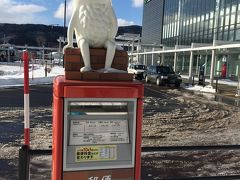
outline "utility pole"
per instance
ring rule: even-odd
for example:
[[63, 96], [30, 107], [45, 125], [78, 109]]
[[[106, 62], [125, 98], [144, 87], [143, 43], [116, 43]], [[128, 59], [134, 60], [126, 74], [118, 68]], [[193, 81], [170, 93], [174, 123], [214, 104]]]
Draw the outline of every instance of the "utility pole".
[[[214, 21], [214, 25], [213, 29], [214, 27], [213, 38], [213, 46], [217, 45], [216, 44], [216, 38], [218, 23], [218, 15], [220, 4], [220, 0], [216, 0], [215, 16], [213, 17], [215, 18]], [[214, 74], [215, 68], [216, 53], [216, 49], [213, 49], [212, 52], [211, 66], [210, 73], [210, 86], [214, 87], [213, 86], [214, 82], [214, 76], [215, 72]]]
[[67, 4], [66, 0], [64, 0], [64, 25], [63, 32], [64, 42], [65, 44], [66, 31], [65, 32], [66, 26], [66, 14]]

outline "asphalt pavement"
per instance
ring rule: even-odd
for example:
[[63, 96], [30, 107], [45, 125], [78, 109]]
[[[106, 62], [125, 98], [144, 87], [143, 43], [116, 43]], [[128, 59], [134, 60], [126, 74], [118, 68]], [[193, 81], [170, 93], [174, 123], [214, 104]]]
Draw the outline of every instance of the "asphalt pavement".
[[[30, 86], [30, 107], [48, 106], [52, 105], [52, 85], [33, 85], [35, 86]], [[12, 87], [10, 88], [0, 88], [0, 107], [23, 107], [24, 105], [24, 94], [23, 87]]]
[[[52, 86], [51, 84], [49, 85], [41, 85], [31, 86], [30, 89], [30, 108], [33, 107], [43, 107], [48, 106], [48, 107], [52, 105], [52, 95], [53, 97], [52, 90]], [[0, 107], [18, 108], [22, 109], [23, 107], [24, 101], [23, 103], [24, 96], [23, 91], [23, 87], [14, 87], [10, 88], [0, 89]], [[232, 91], [231, 87], [226, 86], [222, 86], [226, 89], [225, 92], [232, 92]], [[149, 175], [142, 172], [143, 175], [147, 175], [144, 178], [144, 180], [153, 179], [150, 177], [147, 176]], [[225, 97], [229, 97], [225, 93], [220, 94]], [[148, 93], [147, 89], [144, 93]], [[141, 170], [144, 171], [144, 168]], [[221, 85], [220, 87], [223, 89]]]

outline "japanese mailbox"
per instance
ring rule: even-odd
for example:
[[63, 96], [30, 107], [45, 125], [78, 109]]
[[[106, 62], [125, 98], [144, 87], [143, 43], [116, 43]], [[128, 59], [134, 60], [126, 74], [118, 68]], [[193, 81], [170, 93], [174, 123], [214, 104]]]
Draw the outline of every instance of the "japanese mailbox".
[[63, 76], [57, 76], [54, 81], [53, 108], [53, 150], [52, 173], [52, 180], [140, 180], [141, 142], [142, 111], [143, 97], [143, 85], [139, 82], [132, 81], [130, 82], [103, 82], [66, 80]]

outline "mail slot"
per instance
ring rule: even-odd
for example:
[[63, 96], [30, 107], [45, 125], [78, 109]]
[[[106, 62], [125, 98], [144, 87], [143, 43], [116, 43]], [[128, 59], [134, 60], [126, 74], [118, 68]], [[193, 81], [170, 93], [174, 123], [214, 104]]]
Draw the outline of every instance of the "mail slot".
[[53, 112], [53, 143], [52, 180], [140, 180], [141, 146], [142, 107], [143, 101], [143, 85], [138, 82], [90, 82], [65, 80], [63, 76], [59, 76], [54, 79]]

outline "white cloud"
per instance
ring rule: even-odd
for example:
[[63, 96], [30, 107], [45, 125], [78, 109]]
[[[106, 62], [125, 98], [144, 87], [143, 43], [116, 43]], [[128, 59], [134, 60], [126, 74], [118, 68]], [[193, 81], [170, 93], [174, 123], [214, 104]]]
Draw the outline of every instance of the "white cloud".
[[54, 14], [55, 19], [56, 18], [63, 19], [64, 15], [64, 5], [65, 4], [61, 3], [58, 8]]
[[136, 7], [142, 7], [143, 5], [143, 0], [132, 0], [133, 6]]
[[9, 12], [20, 13], [29, 14], [43, 12], [47, 10], [45, 7], [32, 4], [28, 4], [30, 5], [18, 5], [14, 6], [9, 9]]
[[43, 6], [41, 6], [34, 4], [32, 4], [20, 3], [15, 0], [1, 0], [0, 7], [1, 11], [0, 12], [0, 23], [16, 23], [20, 24], [29, 23], [36, 23], [36, 19], [39, 19], [37, 18], [35, 13], [38, 13], [43, 12], [47, 10], [48, 9]]
[[129, 21], [119, 18], [118, 21], [118, 26], [124, 26], [133, 25], [136, 24], [132, 21]]
[[[59, 19], [63, 19], [64, 17], [64, 3], [61, 3], [58, 8], [54, 14], [54, 17]], [[67, 4], [67, 10], [66, 8], [67, 15], [66, 13], [67, 19], [70, 19], [72, 10], [72, 1], [69, 1], [71, 2]]]

